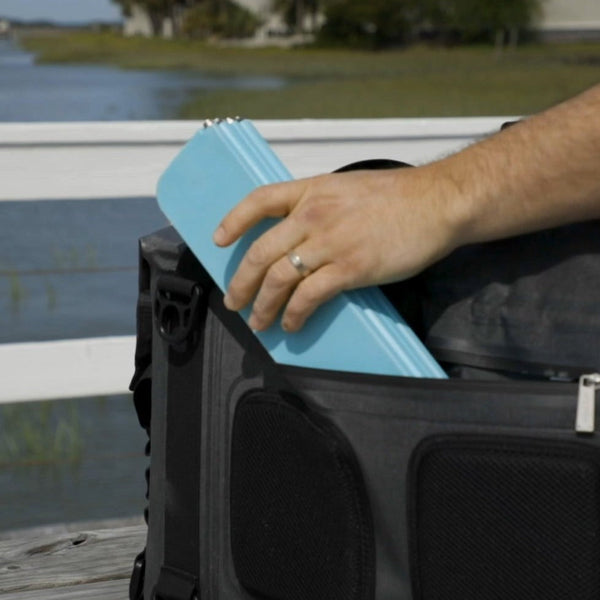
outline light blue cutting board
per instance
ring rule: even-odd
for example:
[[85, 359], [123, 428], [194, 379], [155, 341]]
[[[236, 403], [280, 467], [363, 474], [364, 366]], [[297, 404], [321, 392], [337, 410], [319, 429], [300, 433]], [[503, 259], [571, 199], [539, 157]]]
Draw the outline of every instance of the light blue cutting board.
[[[159, 180], [157, 194], [159, 206], [221, 290], [225, 290], [243, 255], [253, 240], [274, 223], [266, 219], [229, 248], [219, 248], [212, 241], [213, 233], [227, 212], [259, 185], [292, 179], [291, 175], [249, 121], [234, 121], [214, 124], [201, 130], [186, 144]], [[367, 288], [341, 294], [319, 308], [299, 333], [285, 333], [277, 323], [265, 332], [257, 332], [257, 336], [277, 363], [314, 368], [393, 375], [442, 378], [447, 376], [378, 288]], [[251, 311], [247, 307], [241, 314], [247, 320]]]

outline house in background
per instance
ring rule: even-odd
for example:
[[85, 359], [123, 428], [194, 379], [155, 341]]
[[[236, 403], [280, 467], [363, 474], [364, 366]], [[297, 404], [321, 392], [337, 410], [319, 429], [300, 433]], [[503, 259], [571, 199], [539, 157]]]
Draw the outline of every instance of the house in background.
[[[126, 37], [135, 36], [152, 37], [154, 33], [153, 25], [147, 11], [141, 5], [133, 4], [130, 10], [130, 14], [124, 18], [123, 27], [123, 32]], [[173, 37], [173, 24], [171, 19], [164, 19], [161, 26], [161, 36], [165, 38], [169, 38]]]
[[600, 40], [600, 0], [544, 0], [542, 7], [542, 15], [536, 28], [542, 39], [554, 41]]
[[[280, 14], [274, 11], [272, 7], [273, 0], [234, 0], [238, 5], [257, 16], [262, 24], [257, 30], [254, 37], [251, 41], [252, 44], [259, 45], [266, 43], [271, 43], [276, 39], [281, 40], [287, 38], [289, 42], [294, 41], [294, 37], [289, 35], [289, 29]], [[124, 18], [123, 27], [124, 36], [133, 36], [138, 35], [151, 38], [154, 29], [150, 18], [146, 10], [141, 5], [133, 4], [130, 10], [130, 14]], [[172, 19], [163, 19], [160, 35], [165, 38], [172, 38], [176, 30], [180, 28], [186, 9], [183, 5], [175, 16], [179, 23], [174, 23]], [[314, 29], [315, 23], [307, 17], [305, 21], [305, 30], [310, 31]]]
[[7, 19], [1, 18], [0, 19], [0, 39], [3, 38], [9, 37], [11, 32], [11, 23]]
[[281, 16], [273, 10], [273, 0], [234, 0], [238, 5], [247, 10], [256, 16], [261, 20], [262, 24], [256, 31], [253, 41], [258, 45], [262, 42], [272, 41], [274, 37], [284, 37], [289, 33], [288, 28]]

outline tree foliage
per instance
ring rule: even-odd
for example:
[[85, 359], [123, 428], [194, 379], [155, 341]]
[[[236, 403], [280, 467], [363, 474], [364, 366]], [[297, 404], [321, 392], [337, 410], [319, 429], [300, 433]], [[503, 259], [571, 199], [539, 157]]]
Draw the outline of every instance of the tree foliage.
[[120, 6], [122, 11], [125, 16], [130, 16], [134, 5], [138, 6], [146, 11], [152, 25], [153, 34], [158, 36], [161, 32], [163, 23], [165, 19], [170, 18], [175, 24], [176, 20], [176, 10], [190, 4], [189, 0], [112, 0], [112, 2]]
[[499, 32], [520, 31], [528, 29], [539, 12], [541, 7], [541, 0], [508, 0], [494, 1], [470, 0], [421, 0], [420, 5], [422, 23], [438, 34], [442, 40], [463, 42], [482, 41], [492, 41], [496, 39]]
[[290, 32], [299, 33], [303, 33], [307, 29], [311, 32], [316, 31], [319, 16], [323, 11], [326, 4], [327, 0], [272, 0], [271, 5], [273, 12], [281, 15]]
[[332, 0], [325, 9], [326, 21], [320, 32], [319, 39], [323, 42], [340, 42], [346, 45], [369, 47], [375, 49], [387, 46], [404, 44], [410, 39], [412, 28], [412, 11], [410, 5], [412, 0]]
[[523, 31], [530, 27], [539, 10], [542, 0], [331, 0], [325, 10], [326, 22], [322, 30], [321, 41], [349, 42], [355, 45], [368, 45], [376, 48], [386, 46], [404, 44], [423, 35], [445, 42], [493, 41], [498, 39], [498, 33]]
[[182, 32], [186, 37], [198, 39], [205, 39], [213, 37], [226, 38], [244, 38], [251, 37], [261, 23], [260, 19], [249, 11], [231, 0], [206, 0], [187, 10], [183, 21]]

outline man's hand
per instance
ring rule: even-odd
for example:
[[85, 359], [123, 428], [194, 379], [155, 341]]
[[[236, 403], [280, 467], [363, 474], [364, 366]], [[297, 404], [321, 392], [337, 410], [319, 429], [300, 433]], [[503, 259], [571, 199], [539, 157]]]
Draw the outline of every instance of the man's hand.
[[[262, 219], [269, 217], [283, 218], [252, 244], [231, 281], [224, 301], [231, 310], [239, 310], [253, 301], [253, 309], [249, 324], [253, 329], [262, 330], [270, 326], [285, 305], [281, 326], [288, 331], [297, 331], [319, 305], [341, 291], [406, 278], [418, 272], [453, 249], [451, 224], [445, 209], [444, 198], [436, 192], [434, 182], [420, 168], [377, 171], [361, 171], [328, 175], [262, 187], [250, 194], [225, 217], [215, 234], [215, 242], [220, 245], [231, 244]], [[295, 268], [288, 253], [295, 253], [301, 260], [306, 270]]]

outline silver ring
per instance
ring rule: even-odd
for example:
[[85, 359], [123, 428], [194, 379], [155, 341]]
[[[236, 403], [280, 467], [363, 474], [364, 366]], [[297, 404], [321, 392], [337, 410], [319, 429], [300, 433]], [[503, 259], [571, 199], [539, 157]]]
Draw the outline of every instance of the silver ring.
[[305, 277], [309, 274], [309, 270], [307, 266], [303, 262], [299, 255], [293, 251], [292, 251], [287, 254], [287, 257], [294, 268], [297, 270], [301, 277]]

